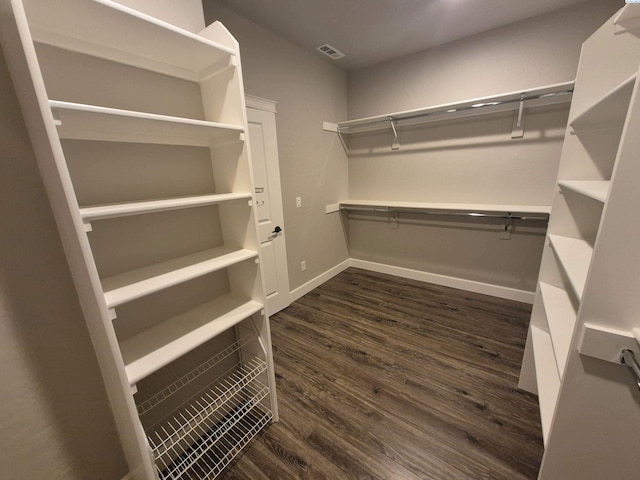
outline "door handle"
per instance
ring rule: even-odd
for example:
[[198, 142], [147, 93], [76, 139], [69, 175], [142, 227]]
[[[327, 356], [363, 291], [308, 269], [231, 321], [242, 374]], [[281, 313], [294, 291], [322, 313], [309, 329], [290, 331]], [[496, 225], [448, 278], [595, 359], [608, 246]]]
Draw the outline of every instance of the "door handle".
[[282, 230], [283, 229], [279, 226], [276, 226], [274, 230], [272, 232], [273, 234], [278, 235]]

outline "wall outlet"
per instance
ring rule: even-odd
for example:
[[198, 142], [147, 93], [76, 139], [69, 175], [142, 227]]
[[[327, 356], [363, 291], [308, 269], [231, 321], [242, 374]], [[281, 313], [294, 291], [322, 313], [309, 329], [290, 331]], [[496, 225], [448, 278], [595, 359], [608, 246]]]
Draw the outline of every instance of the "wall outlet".
[[305, 271], [306, 269], [306, 261], [302, 260], [300, 265], [301, 271]]
[[302, 201], [301, 197], [296, 197], [296, 208], [301, 208], [302, 206]]

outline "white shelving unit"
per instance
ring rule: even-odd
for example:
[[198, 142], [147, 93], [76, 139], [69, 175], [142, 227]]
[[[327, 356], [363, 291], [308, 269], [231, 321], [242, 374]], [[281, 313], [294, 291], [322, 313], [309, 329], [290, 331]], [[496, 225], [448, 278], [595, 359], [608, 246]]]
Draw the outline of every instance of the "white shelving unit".
[[591, 478], [622, 478], [640, 468], [637, 451], [624, 443], [632, 442], [640, 423], [640, 412], [632, 378], [619, 363], [622, 348], [640, 349], [631, 332], [639, 326], [640, 305], [638, 298], [640, 263], [637, 259], [637, 238], [640, 233], [639, 222], [629, 220], [640, 201], [638, 155], [640, 143], [637, 139], [640, 126], [640, 98], [638, 94], [638, 69], [640, 65], [640, 39], [631, 33], [612, 28], [620, 21], [640, 16], [640, 6], [629, 5], [594, 34], [583, 47], [558, 176], [558, 186], [551, 212], [548, 232], [520, 378], [520, 387], [538, 394], [545, 451], [539, 475], [540, 480]]
[[[237, 42], [218, 22], [196, 35], [108, 0], [10, 0], [2, 10], [2, 42], [74, 278], [133, 479], [215, 478], [260, 430], [278, 417], [269, 325], [264, 309], [251, 167], [245, 142], [246, 114]], [[129, 182], [130, 171], [145, 177], [144, 185]], [[196, 163], [200, 167], [191, 174], [187, 168]]]

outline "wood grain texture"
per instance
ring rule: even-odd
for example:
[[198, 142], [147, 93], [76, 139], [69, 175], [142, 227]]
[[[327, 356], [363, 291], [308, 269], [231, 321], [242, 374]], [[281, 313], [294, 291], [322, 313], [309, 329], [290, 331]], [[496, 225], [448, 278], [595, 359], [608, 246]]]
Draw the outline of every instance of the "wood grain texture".
[[269, 427], [235, 464], [221, 476], [227, 480], [298, 479], [369, 479], [373, 480], [478, 479], [506, 480], [535, 479], [543, 452], [537, 398], [516, 388], [530, 312], [529, 305], [351, 268], [332, 279], [272, 317], [272, 332], [281, 421]]

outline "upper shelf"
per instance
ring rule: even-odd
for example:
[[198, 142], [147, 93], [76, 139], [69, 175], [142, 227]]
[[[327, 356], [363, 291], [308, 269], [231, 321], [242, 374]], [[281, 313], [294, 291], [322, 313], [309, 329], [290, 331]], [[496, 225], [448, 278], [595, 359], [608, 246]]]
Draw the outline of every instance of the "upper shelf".
[[211, 74], [211, 67], [216, 65], [220, 67], [233, 61], [236, 53], [232, 49], [142, 13], [109, 0], [23, 0], [31, 34], [35, 41], [145, 69], [197, 82]]
[[558, 182], [561, 187], [570, 190], [588, 197], [603, 203], [606, 201], [610, 187], [610, 181], [572, 181], [566, 180]]
[[346, 200], [326, 207], [326, 214], [341, 210], [362, 210], [387, 212], [395, 212], [400, 211], [436, 213], [455, 215], [460, 214], [474, 216], [491, 216], [495, 214], [501, 216], [516, 216], [529, 217], [534, 219], [547, 220], [551, 207], [547, 206], [516, 205], [500, 204], [474, 204], [450, 203], [406, 202], [381, 200]]
[[50, 100], [51, 109], [58, 124], [58, 133], [61, 138], [68, 139], [113, 141], [126, 142], [184, 145], [208, 147], [213, 143], [239, 139], [244, 130], [242, 126], [226, 124], [180, 117], [162, 115], [83, 104]]
[[567, 102], [571, 102], [574, 81], [557, 84], [498, 95], [410, 110], [346, 121], [337, 123], [337, 130], [341, 133], [346, 134], [370, 131], [389, 127], [391, 120], [398, 126], [403, 126], [433, 121], [449, 120], [457, 118], [508, 111], [518, 110], [521, 105], [526, 108]]
[[610, 91], [604, 95], [578, 115], [570, 122], [571, 127], [576, 131], [590, 130], [604, 128], [620, 128], [625, 120], [629, 103], [636, 79], [637, 74], [634, 74]]

